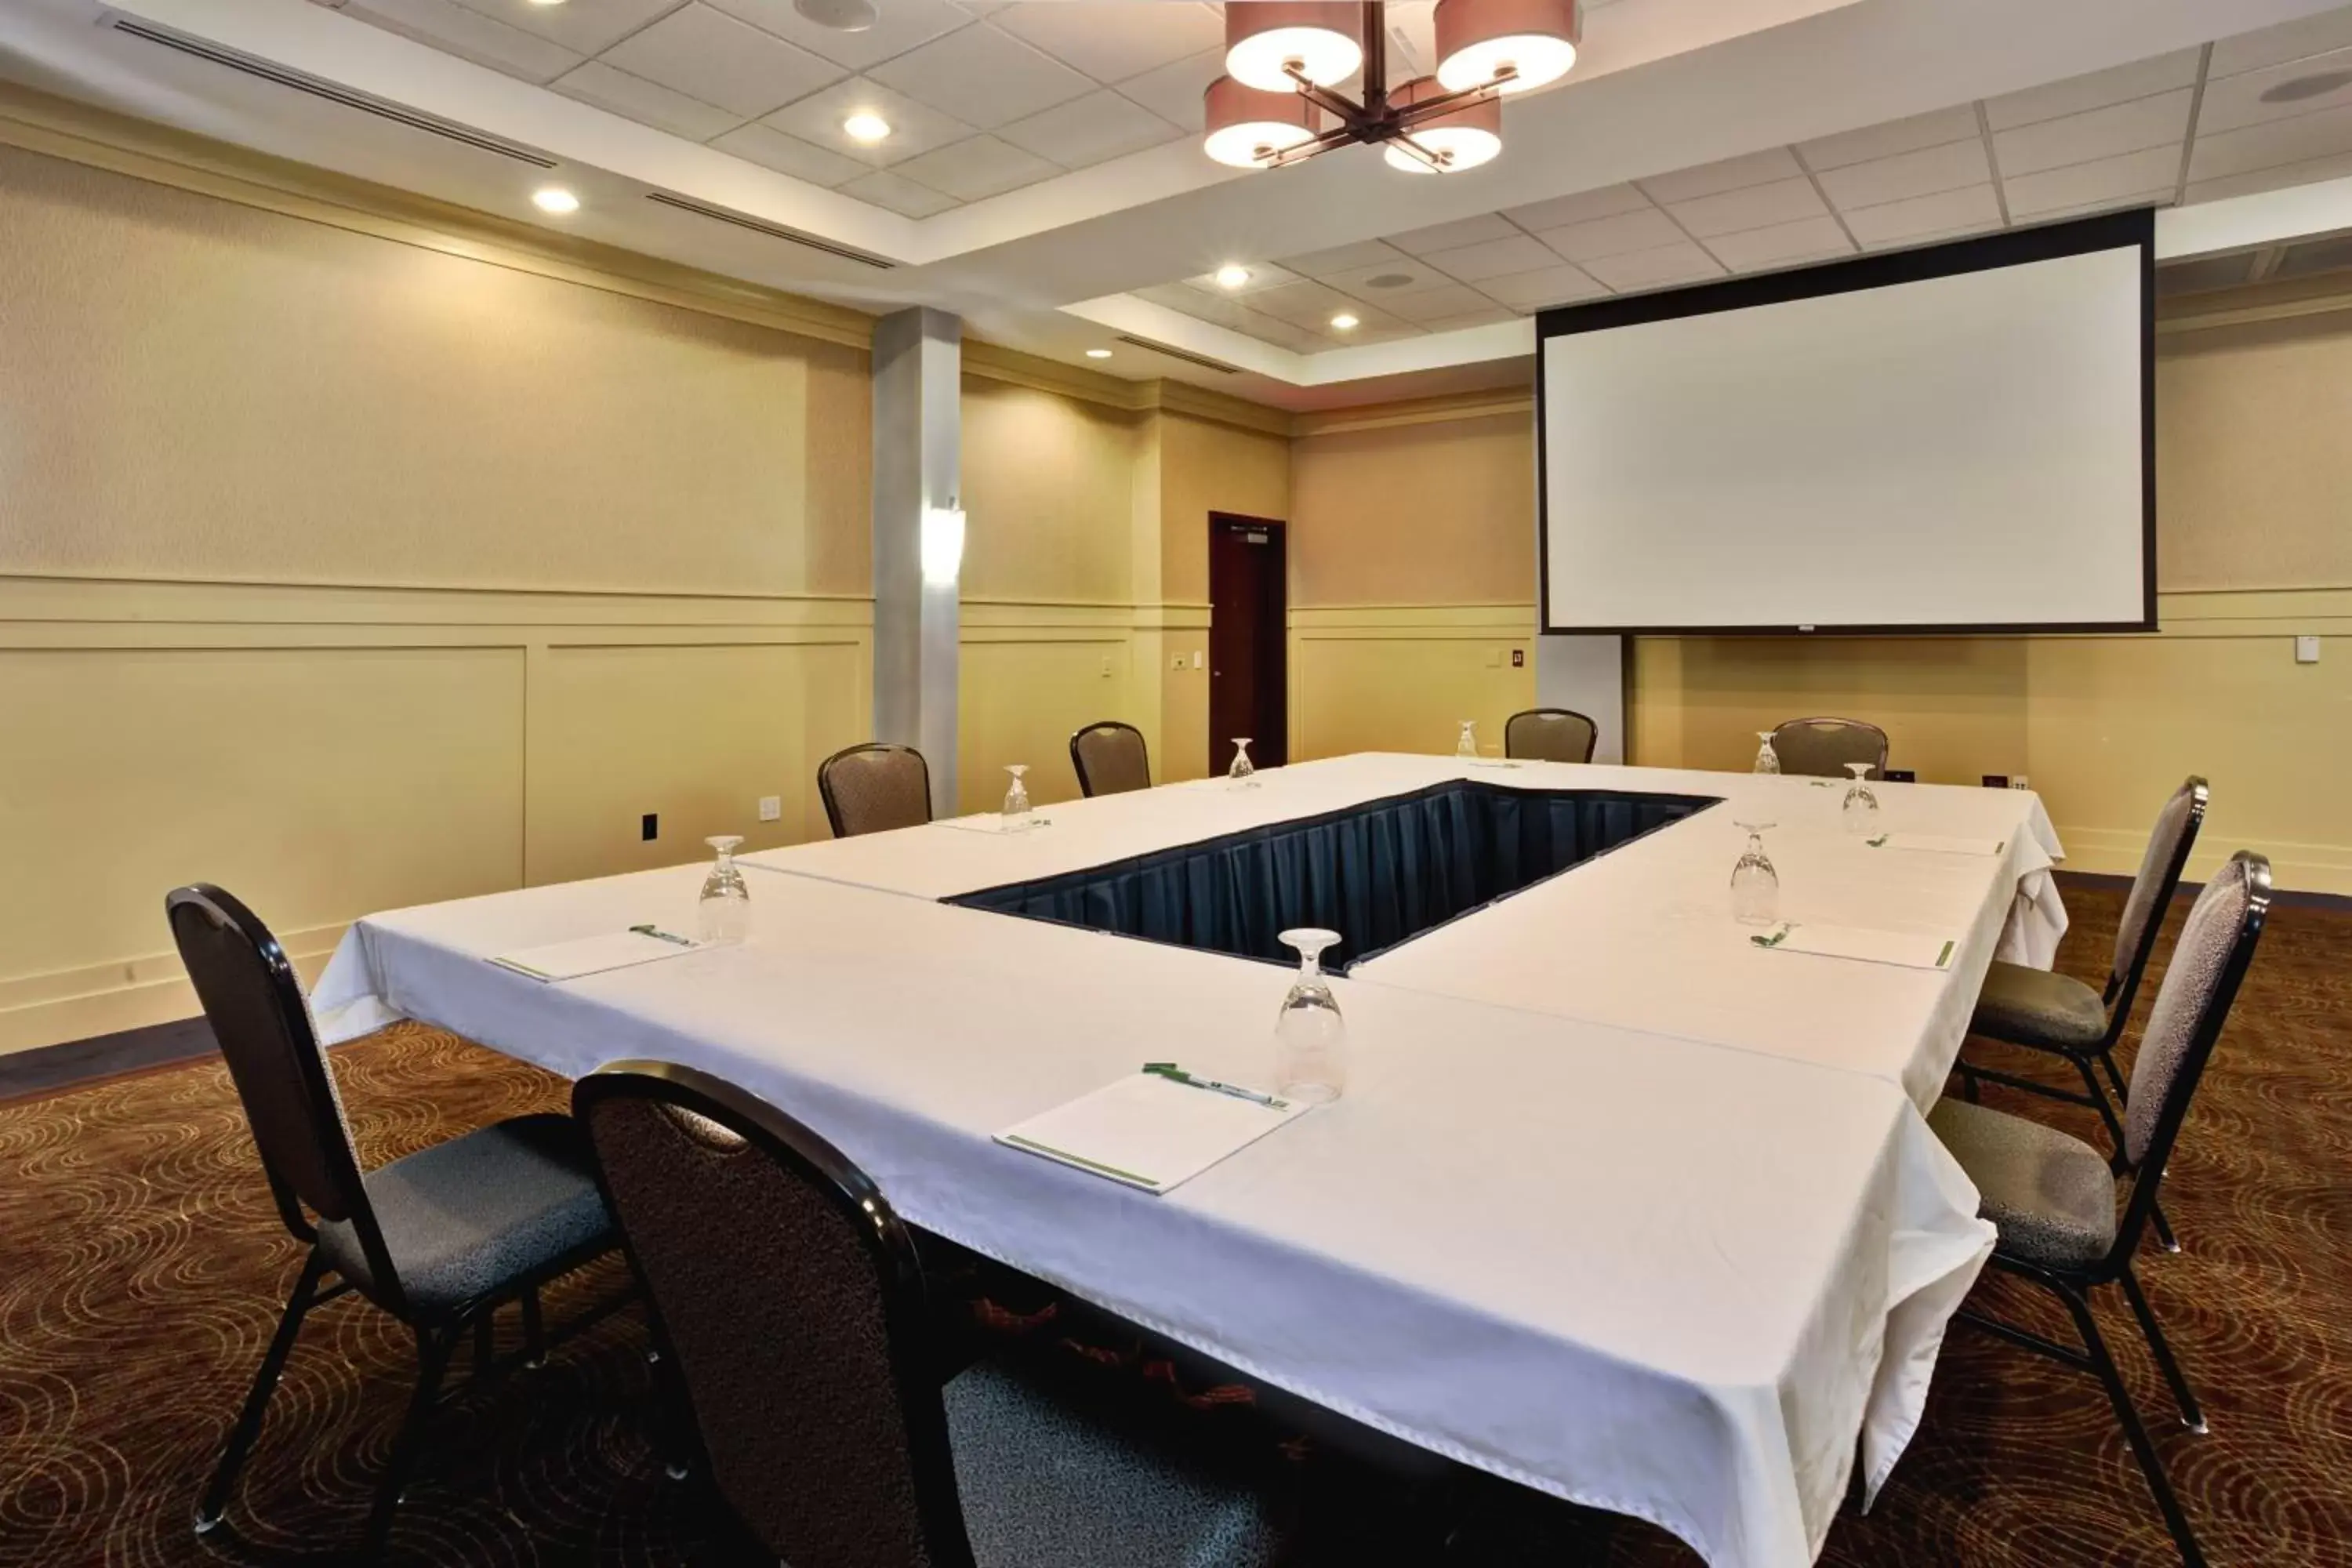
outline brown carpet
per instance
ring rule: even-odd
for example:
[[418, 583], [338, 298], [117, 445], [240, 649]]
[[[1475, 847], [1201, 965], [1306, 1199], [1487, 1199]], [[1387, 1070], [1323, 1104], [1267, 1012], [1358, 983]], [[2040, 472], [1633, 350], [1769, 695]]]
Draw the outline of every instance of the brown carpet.
[[[412, 1366], [407, 1344], [383, 1316], [352, 1300], [323, 1308], [307, 1326], [227, 1525], [200, 1542], [189, 1529], [193, 1502], [272, 1327], [299, 1258], [278, 1225], [225, 1070], [206, 1063], [0, 1105], [0, 1564], [334, 1562], [356, 1534]], [[2209, 1410], [2210, 1436], [2180, 1430], [2118, 1302], [2105, 1303], [2119, 1356], [2215, 1563], [2352, 1565], [2352, 917], [2293, 908], [2278, 910], [2168, 1178], [2167, 1199], [2188, 1251], [2147, 1256], [2142, 1277]], [[649, 1451], [641, 1329], [625, 1312], [562, 1348], [546, 1369], [473, 1392], [446, 1415], [396, 1533], [399, 1560], [441, 1563], [678, 1563], [714, 1560], [695, 1487], [666, 1480]], [[2166, 1565], [2177, 1560], [2099, 1390], [2089, 1379], [1956, 1327], [1920, 1433], [1873, 1515], [1838, 1522], [1824, 1563], [2016, 1568], [2077, 1563]], [[442, 1033], [405, 1025], [336, 1054], [362, 1153], [372, 1164], [495, 1118], [562, 1104], [559, 1082]], [[1474, 1479], [1439, 1490], [1456, 1539], [1446, 1563], [1687, 1565], [1691, 1555], [1648, 1527], [1607, 1521]], [[1437, 1560], [1380, 1523], [1403, 1494], [1321, 1445], [1287, 1444], [1318, 1561]], [[1093, 1360], [1125, 1362], [1138, 1398], [1188, 1393], [1204, 1425], [1228, 1416], [1230, 1399], [1096, 1337]], [[2112, 931], [2114, 896], [2078, 890], [2063, 968], [2096, 973]], [[1979, 1303], [2055, 1329], [2029, 1290], [2000, 1282], [1979, 1287]], [[555, 1304], [578, 1306], [617, 1281], [609, 1270]], [[1255, 1421], [1222, 1430], [1223, 1440], [1273, 1445]]]

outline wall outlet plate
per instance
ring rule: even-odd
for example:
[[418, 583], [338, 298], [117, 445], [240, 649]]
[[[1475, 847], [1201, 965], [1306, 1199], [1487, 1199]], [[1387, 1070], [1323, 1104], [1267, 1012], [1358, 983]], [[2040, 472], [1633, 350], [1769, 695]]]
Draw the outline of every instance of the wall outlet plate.
[[2320, 659], [2320, 639], [2317, 636], [2299, 635], [2294, 639], [2294, 657], [2297, 664], [2316, 664]]
[[2023, 774], [2011, 775], [2011, 787], [2017, 790], [2026, 790], [2030, 788], [2028, 776]]
[[1171, 669], [1181, 670], [1186, 668], [1186, 660], [1181, 651], [1171, 655]]
[[1992, 788], [2008, 788], [2010, 782], [2008, 775], [1989, 773], [1981, 776], [1981, 783], [1984, 787]]
[[781, 797], [775, 795], [761, 796], [758, 801], [758, 819], [762, 822], [772, 822], [781, 819]]
[[1526, 661], [1526, 650], [1522, 648], [1513, 648], [1511, 652], [1511, 667], [1515, 668], [1524, 668]]

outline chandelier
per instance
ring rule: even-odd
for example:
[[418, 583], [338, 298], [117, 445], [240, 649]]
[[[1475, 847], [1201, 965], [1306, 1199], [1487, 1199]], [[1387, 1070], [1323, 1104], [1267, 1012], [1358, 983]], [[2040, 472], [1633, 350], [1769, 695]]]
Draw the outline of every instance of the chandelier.
[[[1224, 7], [1227, 73], [1207, 89], [1205, 152], [1219, 163], [1237, 167], [1277, 168], [1347, 145], [1383, 143], [1387, 163], [1407, 172], [1445, 174], [1479, 166], [1501, 152], [1501, 96], [1547, 85], [1564, 75], [1575, 61], [1580, 32], [1579, 0], [1438, 0], [1433, 17], [1439, 63], [1436, 73], [1390, 86], [1387, 80], [1387, 27], [1381, 0], [1230, 0]], [[1333, 89], [1361, 68], [1360, 103]]]

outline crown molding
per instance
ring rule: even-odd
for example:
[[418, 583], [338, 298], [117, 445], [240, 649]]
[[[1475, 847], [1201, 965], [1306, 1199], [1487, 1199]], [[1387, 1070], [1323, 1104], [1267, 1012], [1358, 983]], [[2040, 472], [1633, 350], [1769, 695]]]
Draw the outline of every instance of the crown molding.
[[1293, 436], [1302, 439], [1333, 434], [1513, 416], [1532, 417], [1536, 403], [1531, 392], [1513, 390], [1473, 392], [1319, 412], [1305, 412], [1293, 416]]
[[1285, 410], [1178, 382], [1162, 379], [1135, 381], [1078, 368], [981, 339], [966, 338], [963, 344], [963, 371], [969, 375], [1081, 400], [1122, 412], [1172, 414], [1209, 421], [1252, 432], [1286, 437], [1292, 433], [1293, 416]]

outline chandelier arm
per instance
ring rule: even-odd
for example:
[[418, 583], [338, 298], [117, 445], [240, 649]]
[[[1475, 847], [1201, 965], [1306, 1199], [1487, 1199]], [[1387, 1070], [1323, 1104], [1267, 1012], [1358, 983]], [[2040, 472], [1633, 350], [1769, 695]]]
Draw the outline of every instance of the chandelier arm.
[[1410, 126], [1459, 109], [1469, 103], [1498, 97], [1501, 93], [1500, 81], [1508, 79], [1498, 77], [1497, 80], [1414, 101], [1410, 106], [1391, 112], [1399, 126]]
[[1356, 127], [1343, 125], [1323, 132], [1312, 140], [1294, 145], [1261, 162], [1258, 166], [1262, 168], [1278, 168], [1304, 161], [1341, 147], [1357, 144], [1363, 140]]
[[1365, 108], [1329, 89], [1310, 81], [1296, 67], [1286, 62], [1285, 69], [1300, 95], [1346, 123], [1353, 123], [1365, 118], [1368, 112]]
[[1425, 164], [1433, 171], [1444, 173], [1447, 166], [1447, 161], [1421, 144], [1408, 133], [1401, 131], [1385, 139], [1391, 145], [1402, 148], [1408, 154]]

